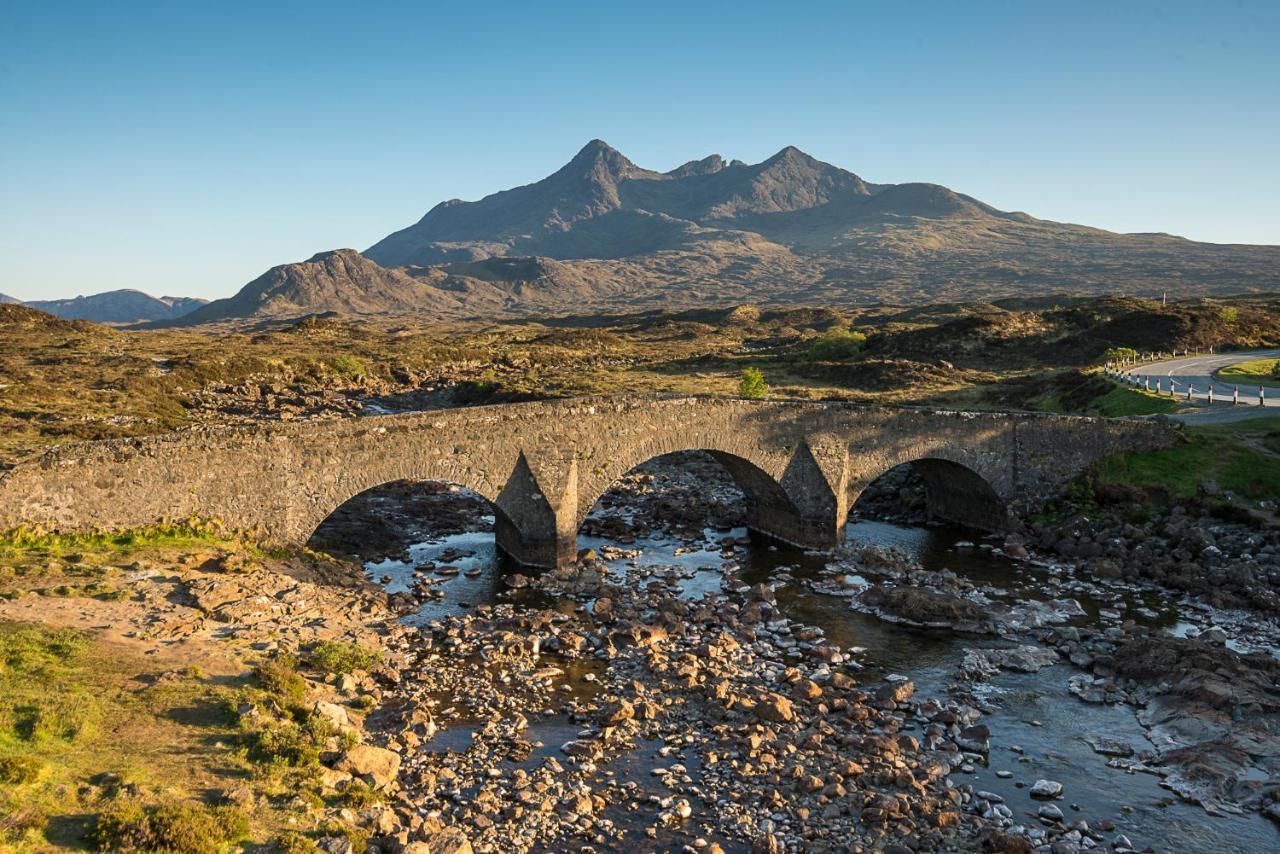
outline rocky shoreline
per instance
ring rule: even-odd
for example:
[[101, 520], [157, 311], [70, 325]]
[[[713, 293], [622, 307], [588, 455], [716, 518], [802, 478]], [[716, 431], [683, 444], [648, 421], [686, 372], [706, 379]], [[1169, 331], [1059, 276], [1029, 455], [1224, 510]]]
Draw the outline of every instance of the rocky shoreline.
[[[909, 678], [865, 678], [858, 653], [826, 640], [822, 629], [787, 617], [775, 592], [798, 581], [785, 570], [761, 584], [728, 577], [719, 590], [693, 600], [682, 588], [691, 572], [682, 566], [634, 565], [620, 579], [608, 564], [637, 557], [627, 544], [645, 536], [676, 538], [680, 549], [717, 549], [731, 562], [739, 543], [721, 534], [705, 540], [711, 522], [733, 523], [731, 487], [708, 482], [704, 463], [682, 459], [678, 468], [656, 465], [626, 479], [591, 516], [583, 534], [613, 539], [620, 547], [583, 555], [578, 570], [537, 576], [509, 575], [511, 599], [432, 622], [399, 639], [407, 666], [384, 700], [378, 739], [402, 756], [401, 795], [409, 837], [427, 830], [464, 836], [475, 851], [647, 847], [663, 850], [1140, 850], [1112, 820], [1071, 814], [1061, 784], [1051, 779], [1021, 780], [1037, 804], [1035, 812], [1015, 813], [1002, 796], [965, 782], [966, 772], [993, 764], [982, 682], [1003, 670], [1033, 672], [1060, 662], [1079, 669], [1069, 688], [1083, 701], [1134, 705], [1154, 744], [1135, 745], [1094, 734], [1090, 744], [1114, 768], [1158, 775], [1169, 789], [1214, 813], [1276, 809], [1276, 744], [1269, 731], [1276, 702], [1273, 655], [1236, 653], [1226, 642], [1275, 649], [1280, 633], [1231, 621], [1205, 603], [1202, 620], [1174, 642], [1125, 603], [1154, 589], [1142, 581], [1094, 581], [1062, 561], [1033, 560], [1061, 597], [1038, 602], [913, 565], [891, 551], [848, 548], [803, 586], [889, 621], [999, 638], [1014, 647], [971, 650], [945, 694], [920, 697]], [[1033, 557], [1017, 540], [971, 548]], [[1111, 607], [1080, 606], [1082, 591]], [[398, 604], [408, 610], [428, 597], [404, 596]], [[1226, 668], [1231, 692], [1215, 695]], [[1207, 732], [1207, 721], [1233, 722]]]

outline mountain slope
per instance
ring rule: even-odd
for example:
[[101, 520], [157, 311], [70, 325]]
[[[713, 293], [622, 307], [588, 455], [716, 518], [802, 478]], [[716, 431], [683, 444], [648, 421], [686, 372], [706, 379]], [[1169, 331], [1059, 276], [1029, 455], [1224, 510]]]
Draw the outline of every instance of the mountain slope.
[[180, 325], [184, 325], [236, 318], [290, 318], [312, 313], [332, 311], [354, 314], [366, 314], [430, 310], [452, 315], [461, 309], [458, 300], [433, 285], [430, 276], [416, 278], [401, 270], [385, 269], [350, 248], [319, 253], [306, 261], [276, 266], [246, 285], [234, 297], [213, 301], [180, 319]]
[[13, 304], [18, 305], [22, 304], [20, 300], [1, 293], [0, 294], [0, 305], [9, 304]]
[[1162, 234], [1120, 234], [1005, 211], [935, 183], [876, 184], [789, 146], [757, 165], [712, 155], [662, 173], [639, 166], [600, 140], [591, 141], [561, 168], [541, 180], [469, 202], [454, 199], [435, 206], [416, 223], [379, 241], [361, 255], [349, 250], [323, 253], [306, 262], [273, 268], [237, 294], [192, 313], [183, 322], [236, 318], [282, 318], [322, 311], [359, 313], [422, 312], [441, 317], [580, 313], [732, 303], [914, 303], [1060, 294], [1122, 293], [1188, 295], [1280, 289], [1280, 247], [1204, 244]]
[[20, 304], [67, 320], [85, 320], [105, 324], [128, 324], [152, 321], [177, 319], [204, 304], [208, 301], [196, 298], [166, 297], [157, 298], [133, 289], [123, 289], [98, 294], [58, 300], [41, 300], [25, 302], [0, 294], [0, 303]]

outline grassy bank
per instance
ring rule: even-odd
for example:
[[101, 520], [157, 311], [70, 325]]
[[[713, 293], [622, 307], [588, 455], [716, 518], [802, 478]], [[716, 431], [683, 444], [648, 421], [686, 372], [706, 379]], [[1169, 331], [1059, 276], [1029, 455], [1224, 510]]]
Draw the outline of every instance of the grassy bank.
[[0, 621], [0, 850], [41, 850], [50, 846], [78, 848], [92, 835], [98, 814], [132, 810], [163, 801], [196, 803], [200, 795], [221, 785], [236, 771], [216, 744], [234, 733], [223, 711], [231, 692], [208, 681], [196, 670], [147, 675], [152, 668], [144, 658], [71, 629]]
[[1178, 403], [1173, 399], [1140, 389], [1118, 384], [1104, 377], [1096, 369], [1058, 377], [1055, 381], [1053, 389], [1035, 402], [1035, 408], [1041, 411], [1063, 414], [1096, 414], [1106, 417], [1142, 416], [1175, 412]]
[[1222, 490], [1253, 501], [1267, 499], [1280, 501], [1280, 417], [1269, 417], [1212, 426], [1187, 428], [1187, 443], [1157, 452], [1121, 454], [1102, 460], [1096, 468], [1099, 483], [1146, 487], [1161, 487], [1178, 496], [1189, 497], [1196, 495], [1207, 484], [1215, 484]]
[[1238, 363], [1222, 369], [1217, 373], [1224, 379], [1233, 379], [1243, 381], [1263, 381], [1280, 379], [1280, 359], [1260, 359]]

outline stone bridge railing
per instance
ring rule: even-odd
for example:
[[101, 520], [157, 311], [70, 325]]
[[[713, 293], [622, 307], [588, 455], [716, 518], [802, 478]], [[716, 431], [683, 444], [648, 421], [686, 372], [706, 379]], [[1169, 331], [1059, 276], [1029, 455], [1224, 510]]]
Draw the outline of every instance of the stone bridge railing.
[[631, 468], [655, 456], [682, 450], [709, 450], [728, 470], [747, 495], [749, 525], [763, 533], [806, 547], [831, 547], [840, 541], [849, 508], [867, 485], [895, 466], [912, 462], [928, 486], [930, 512], [940, 518], [991, 530], [1004, 529], [1016, 515], [1036, 508], [1096, 459], [1121, 450], [1162, 448], [1178, 440], [1176, 432], [1154, 423], [1018, 413], [966, 412], [845, 404], [678, 397], [623, 396], [511, 404], [343, 420], [192, 428], [165, 435], [61, 446], [0, 476], [0, 530], [26, 523], [60, 529], [125, 528], [196, 516], [218, 519], [277, 543], [303, 543], [330, 513], [360, 492], [397, 479], [444, 481], [468, 487], [494, 503], [498, 545], [517, 560], [534, 565], [560, 565], [574, 559], [577, 529], [600, 495]]

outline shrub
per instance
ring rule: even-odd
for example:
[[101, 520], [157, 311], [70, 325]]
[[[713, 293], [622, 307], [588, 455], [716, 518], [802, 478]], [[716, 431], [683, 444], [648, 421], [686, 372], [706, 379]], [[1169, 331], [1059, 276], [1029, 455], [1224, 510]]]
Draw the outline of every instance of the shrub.
[[272, 849], [280, 854], [317, 854], [321, 851], [316, 844], [309, 838], [297, 832], [286, 832], [276, 837], [272, 842]]
[[305, 680], [297, 671], [298, 659], [288, 652], [277, 652], [276, 654], [260, 663], [255, 669], [254, 674], [261, 687], [268, 692], [284, 700], [296, 703], [303, 699], [306, 688]]
[[298, 767], [315, 764], [320, 757], [313, 736], [294, 723], [268, 725], [245, 734], [244, 741], [249, 760], [258, 764], [279, 765]]
[[868, 337], [863, 333], [837, 328], [829, 330], [810, 345], [807, 356], [810, 360], [819, 361], [830, 361], [846, 359], [858, 354], [864, 349]]
[[358, 670], [368, 670], [380, 660], [378, 653], [364, 648], [358, 644], [336, 641], [320, 641], [312, 647], [308, 656], [309, 663], [316, 669], [326, 673], [341, 675]]
[[166, 804], [144, 808], [136, 803], [126, 802], [114, 806], [99, 815], [88, 838], [99, 850], [126, 852], [171, 852], [175, 854], [217, 854], [249, 834], [249, 822], [242, 812], [231, 806], [210, 807], [182, 804]]
[[353, 779], [341, 791], [338, 800], [341, 805], [355, 810], [359, 810], [374, 806], [381, 802], [381, 798], [377, 792], [362, 781]]
[[1139, 354], [1137, 350], [1129, 347], [1111, 347], [1106, 350], [1103, 355], [1104, 361], [1111, 362], [1119, 362], [1125, 360], [1130, 360], [1138, 358]]
[[739, 385], [739, 396], [748, 399], [759, 399], [765, 397], [768, 391], [768, 387], [760, 370], [754, 367], [749, 367], [743, 370]]
[[32, 757], [20, 756], [0, 757], [0, 783], [12, 785], [21, 785], [33, 782], [38, 778], [43, 768], [43, 764], [38, 760]]
[[343, 354], [333, 357], [330, 361], [330, 365], [333, 370], [340, 378], [350, 381], [358, 379], [367, 374], [367, 368], [361, 360], [353, 356]]

